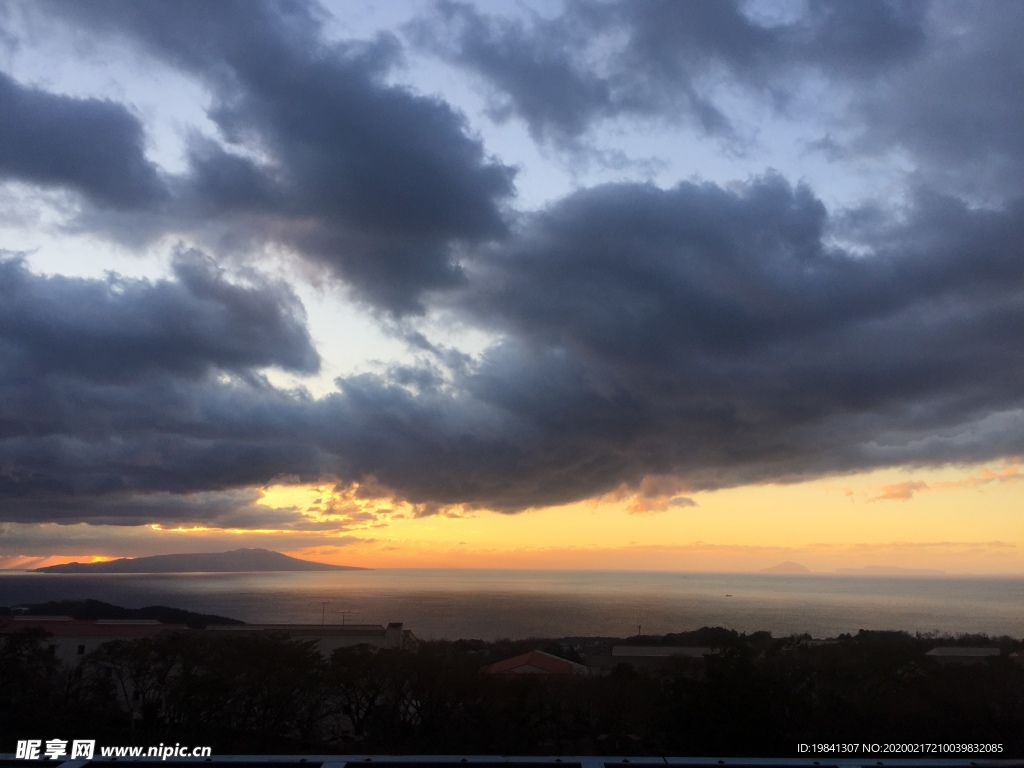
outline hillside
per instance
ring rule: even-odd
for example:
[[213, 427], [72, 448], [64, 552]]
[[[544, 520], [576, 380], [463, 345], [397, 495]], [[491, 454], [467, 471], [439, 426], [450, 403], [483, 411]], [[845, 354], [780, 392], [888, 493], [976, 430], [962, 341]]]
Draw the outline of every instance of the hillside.
[[[90, 621], [103, 620], [154, 620], [167, 624], [183, 624], [194, 629], [201, 629], [211, 624], [244, 624], [239, 620], [214, 614], [206, 614], [164, 606], [150, 606], [139, 608], [127, 608], [92, 599], [64, 600], [19, 606], [16, 613], [26, 616], [66, 616], [73, 619]], [[10, 615], [15, 612], [9, 608], [0, 608], [0, 615]]]
[[87, 563], [76, 562], [33, 569], [38, 572], [53, 573], [107, 574], [118, 573], [185, 573], [208, 572], [257, 572], [365, 570], [357, 567], [325, 564], [294, 558], [275, 551], [243, 548], [227, 552], [214, 553], [171, 554], [134, 558], [124, 558], [105, 562]]

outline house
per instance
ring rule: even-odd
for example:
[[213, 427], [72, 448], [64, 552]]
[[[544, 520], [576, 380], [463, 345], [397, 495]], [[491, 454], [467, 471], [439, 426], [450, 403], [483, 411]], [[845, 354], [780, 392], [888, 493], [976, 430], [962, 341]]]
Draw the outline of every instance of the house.
[[496, 675], [535, 675], [558, 676], [589, 675], [591, 670], [582, 664], [570, 661], [539, 650], [534, 650], [527, 653], [497, 662], [486, 667], [484, 671], [489, 674]]
[[155, 620], [138, 619], [120, 620], [77, 620], [64, 616], [22, 616], [0, 617], [0, 635], [10, 634], [23, 629], [37, 629], [48, 633], [48, 642], [55, 650], [56, 657], [61, 661], [75, 667], [85, 655], [94, 651], [104, 643], [116, 640], [130, 640], [142, 638], [152, 638], [163, 633], [188, 631], [184, 625], [159, 623]]

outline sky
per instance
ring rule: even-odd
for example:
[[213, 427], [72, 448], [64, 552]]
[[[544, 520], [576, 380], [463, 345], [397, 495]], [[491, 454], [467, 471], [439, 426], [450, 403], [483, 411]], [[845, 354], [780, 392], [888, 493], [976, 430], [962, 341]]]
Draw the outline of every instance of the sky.
[[0, 4], [0, 568], [22, 568], [76, 560], [263, 547], [322, 561], [371, 567], [566, 568], [750, 571], [793, 560], [817, 572], [882, 565], [1024, 576], [1024, 59], [1022, 3], [579, 0], [560, 2], [259, 2], [187, 0], [18, 0]]

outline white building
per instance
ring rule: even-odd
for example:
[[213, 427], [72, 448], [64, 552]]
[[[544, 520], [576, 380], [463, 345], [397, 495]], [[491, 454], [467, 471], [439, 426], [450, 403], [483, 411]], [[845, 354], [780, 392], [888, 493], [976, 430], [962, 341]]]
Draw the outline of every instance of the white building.
[[0, 618], [0, 636], [26, 629], [39, 629], [49, 634], [47, 640], [54, 649], [58, 660], [75, 667], [85, 655], [95, 650], [104, 643], [116, 640], [129, 640], [143, 638], [153, 638], [162, 633], [188, 631], [184, 625], [165, 624], [152, 620], [139, 619], [121, 620], [78, 620], [62, 616], [14, 616]]

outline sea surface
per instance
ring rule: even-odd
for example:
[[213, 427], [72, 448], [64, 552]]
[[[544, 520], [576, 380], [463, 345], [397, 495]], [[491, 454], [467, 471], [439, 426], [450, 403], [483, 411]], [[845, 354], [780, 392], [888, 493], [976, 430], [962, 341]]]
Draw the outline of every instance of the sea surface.
[[255, 622], [292, 623], [403, 623], [418, 636], [427, 639], [605, 636], [620, 637], [691, 630], [706, 626], [721, 626], [743, 632], [770, 630], [776, 637], [805, 632], [820, 638], [863, 629], [895, 629], [914, 632], [1006, 634], [1024, 638], [1024, 578], [892, 578], [849, 576], [645, 572], [381, 569], [361, 571], [294, 573], [115, 574], [107, 575], [52, 574], [0, 571], [0, 606], [89, 597], [128, 607], [164, 605]]

